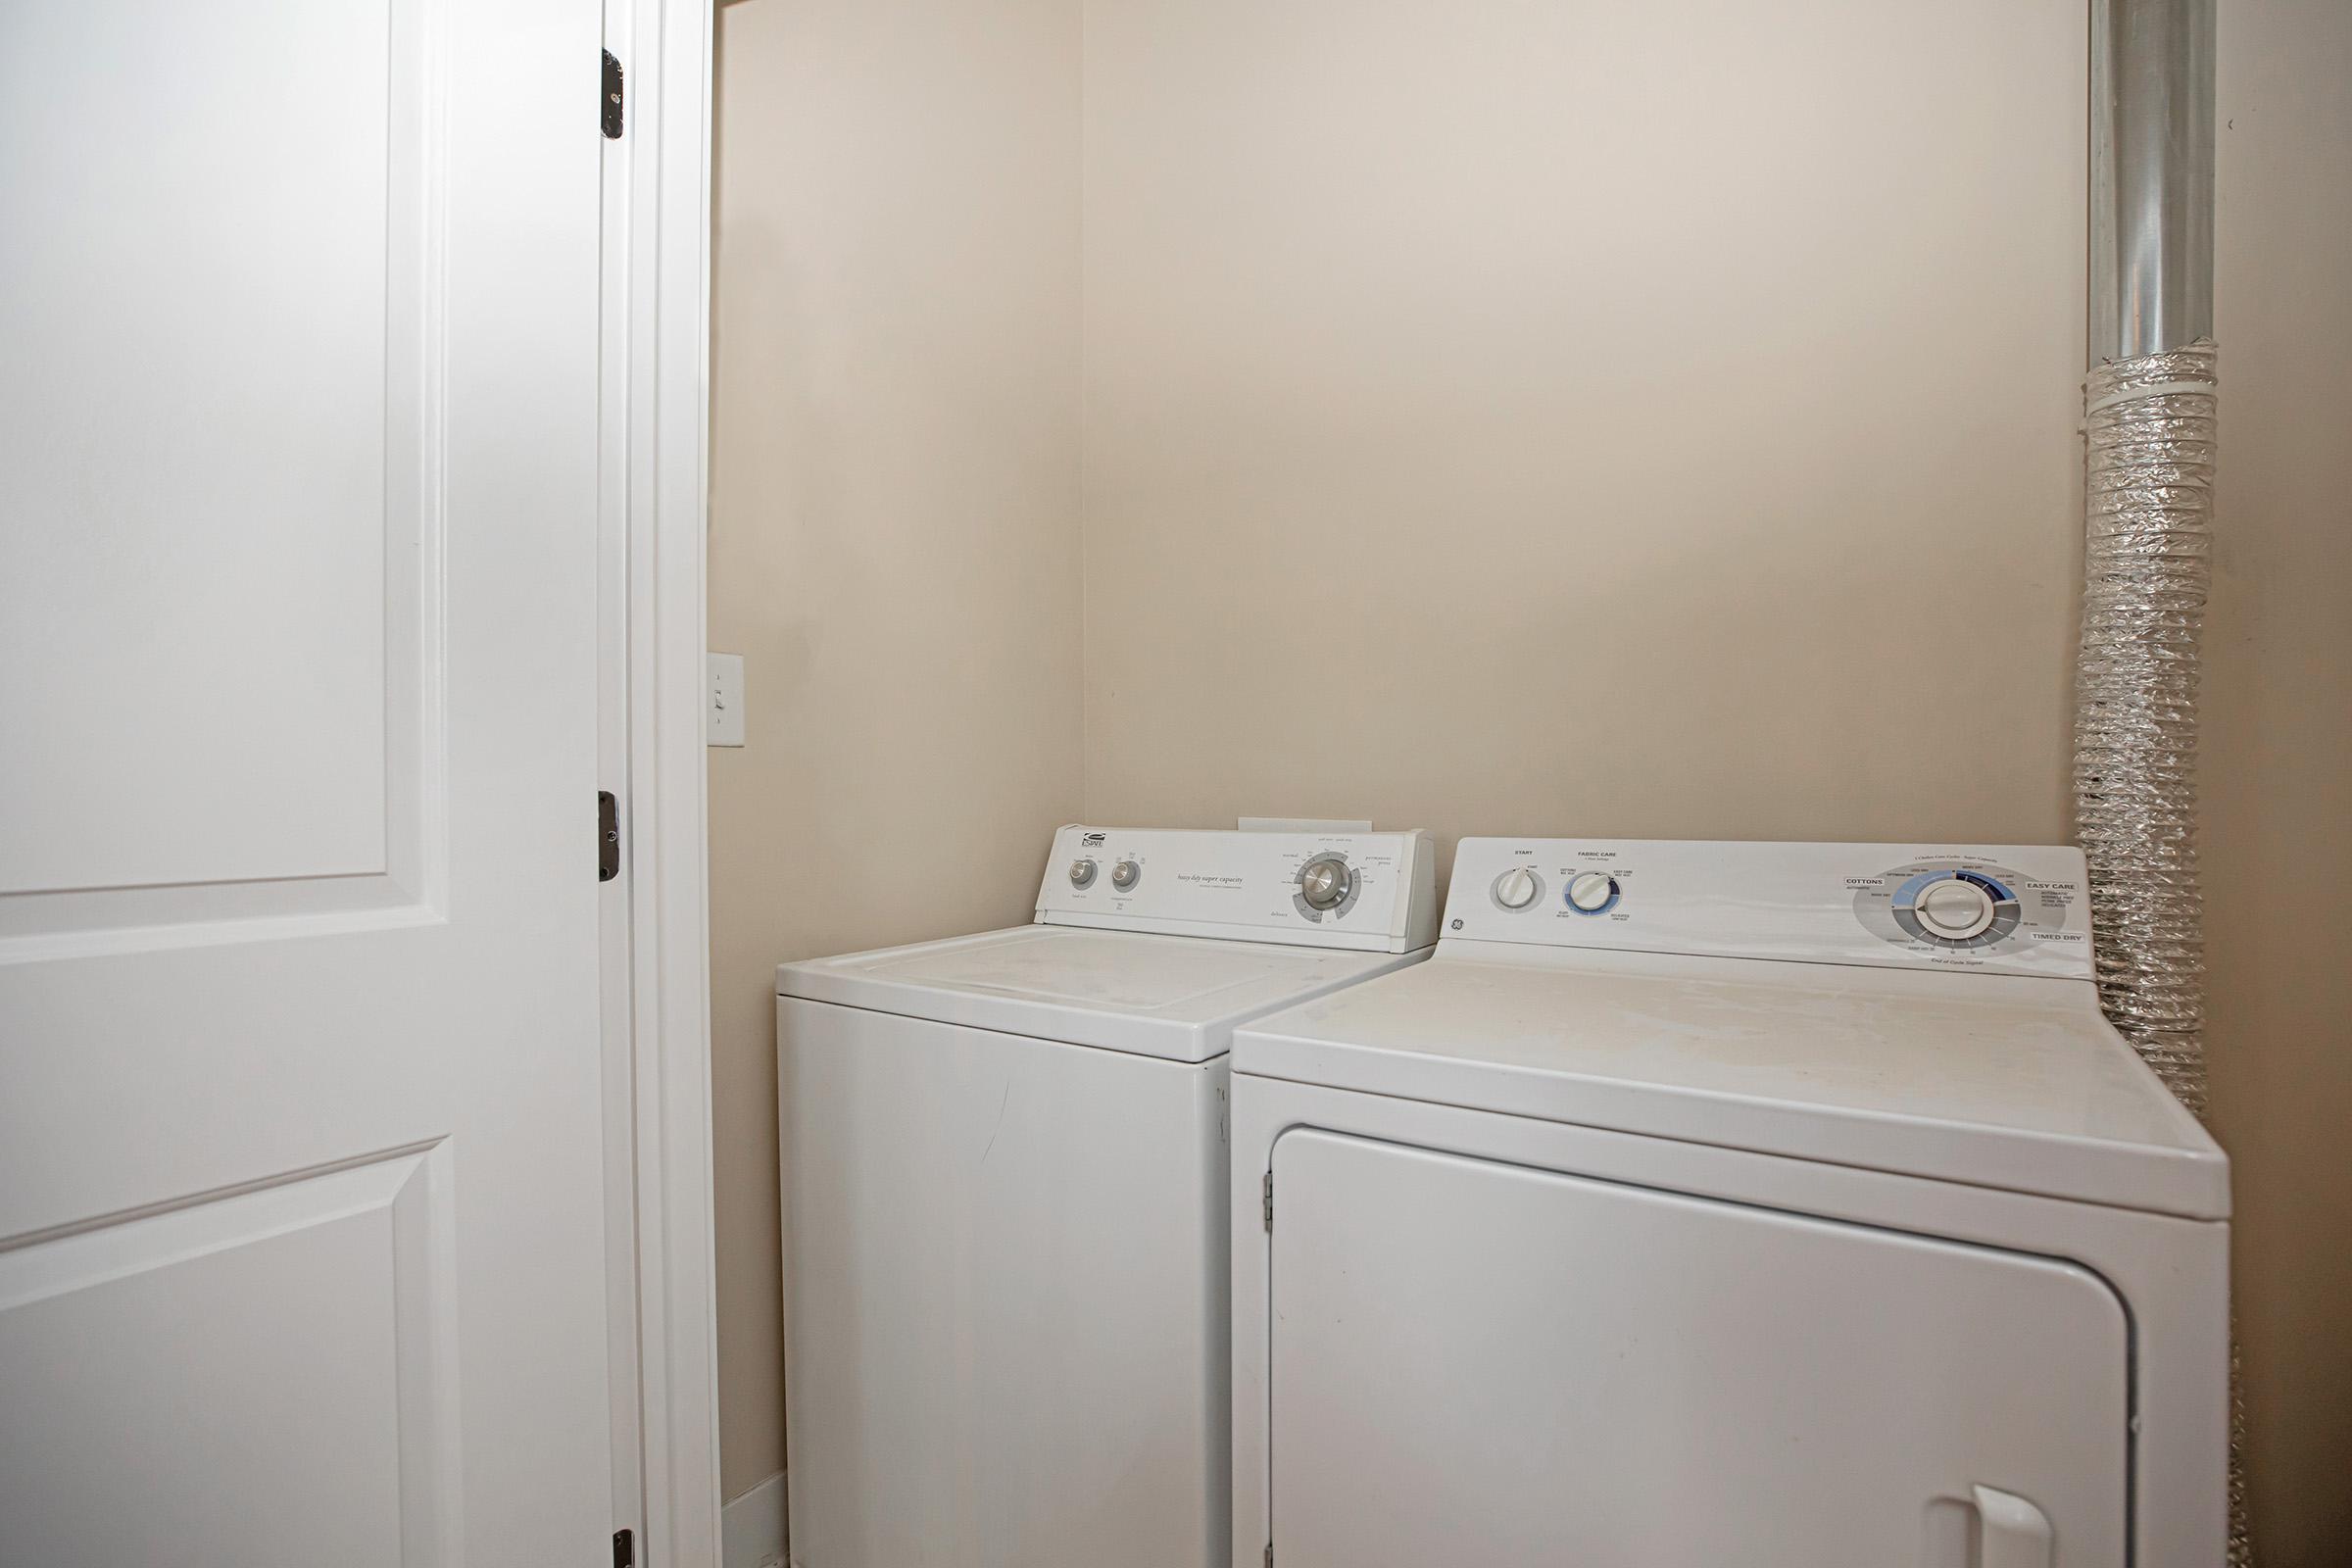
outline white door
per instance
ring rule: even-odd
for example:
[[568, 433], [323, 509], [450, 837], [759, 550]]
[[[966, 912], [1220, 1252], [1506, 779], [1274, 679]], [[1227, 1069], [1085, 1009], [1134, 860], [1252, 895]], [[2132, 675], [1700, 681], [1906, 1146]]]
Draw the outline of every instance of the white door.
[[9, 0], [0, 28], [0, 1558], [26, 1564], [583, 1565], [610, 1560], [611, 1494], [594, 869], [598, 244], [598, 0]]
[[1271, 1538], [1282, 1568], [1523, 1568], [1534, 1563], [1663, 1568], [2119, 1568], [2127, 1562], [2131, 1327], [2113, 1291], [2085, 1269], [2058, 1261], [1322, 1133], [1292, 1132], [1276, 1144], [1271, 1297]]

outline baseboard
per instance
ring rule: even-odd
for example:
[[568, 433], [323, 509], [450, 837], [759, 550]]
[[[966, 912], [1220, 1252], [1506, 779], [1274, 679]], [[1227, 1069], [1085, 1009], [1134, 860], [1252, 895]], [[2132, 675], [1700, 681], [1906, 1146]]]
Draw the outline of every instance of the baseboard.
[[721, 1568], [763, 1568], [784, 1562], [786, 1547], [786, 1497], [784, 1473], [778, 1472], [726, 1503], [721, 1510]]

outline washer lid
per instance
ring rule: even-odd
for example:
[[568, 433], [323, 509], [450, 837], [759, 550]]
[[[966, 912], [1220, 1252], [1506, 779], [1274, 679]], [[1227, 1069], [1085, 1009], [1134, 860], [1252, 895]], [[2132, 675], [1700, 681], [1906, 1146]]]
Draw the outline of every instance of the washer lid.
[[1430, 963], [1251, 1023], [1235, 1038], [1236, 1072], [2207, 1219], [2229, 1213], [2228, 1164], [2222, 1152], [2101, 1016], [2089, 982], [1447, 941]]
[[1035, 925], [939, 942], [781, 965], [777, 971], [778, 995], [1187, 1061], [1204, 1061], [1227, 1051], [1235, 1024], [1423, 958], [1428, 952], [1396, 955]]

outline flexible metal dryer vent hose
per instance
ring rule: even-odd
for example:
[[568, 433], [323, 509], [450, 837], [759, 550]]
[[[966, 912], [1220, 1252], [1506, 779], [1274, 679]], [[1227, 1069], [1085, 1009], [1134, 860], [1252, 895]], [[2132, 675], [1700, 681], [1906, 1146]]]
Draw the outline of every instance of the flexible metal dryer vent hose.
[[2200, 637], [2208, 592], [2217, 403], [2216, 351], [2209, 343], [2101, 365], [2087, 377], [2084, 589], [2077, 697], [2074, 779], [2078, 837], [2089, 862], [2099, 988], [2105, 1011], [2179, 1099], [2201, 1116], [2205, 1110], [2202, 906], [2197, 865], [2195, 781]]

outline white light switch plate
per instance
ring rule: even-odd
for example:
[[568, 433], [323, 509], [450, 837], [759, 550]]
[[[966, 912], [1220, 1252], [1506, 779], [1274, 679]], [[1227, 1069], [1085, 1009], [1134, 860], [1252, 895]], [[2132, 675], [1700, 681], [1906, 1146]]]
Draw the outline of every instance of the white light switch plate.
[[743, 656], [736, 654], [708, 653], [707, 745], [723, 747], [741, 747], [745, 745], [745, 667]]

